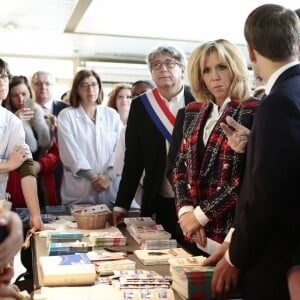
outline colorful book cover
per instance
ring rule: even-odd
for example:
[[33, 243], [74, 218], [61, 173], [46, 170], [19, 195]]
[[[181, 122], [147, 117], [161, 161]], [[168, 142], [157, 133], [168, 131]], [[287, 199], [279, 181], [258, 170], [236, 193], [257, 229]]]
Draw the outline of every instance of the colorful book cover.
[[48, 233], [48, 238], [49, 242], [64, 242], [77, 241], [77, 240], [81, 241], [83, 237], [83, 233], [79, 231], [51, 231], [49, 232]]
[[168, 232], [164, 230], [163, 226], [159, 224], [143, 225], [132, 224], [127, 226], [127, 228], [130, 234], [137, 243], [140, 244], [147, 240], [154, 240], [171, 239], [171, 234]]
[[89, 239], [92, 244], [96, 247], [115, 246], [125, 246], [127, 241], [127, 239], [118, 228], [113, 229], [115, 230], [101, 230], [94, 232], [90, 232]]
[[86, 254], [81, 253], [79, 254], [66, 255], [58, 256], [44, 256], [40, 257], [40, 263], [42, 278], [43, 286], [68, 286], [91, 285], [95, 283], [96, 273], [94, 265], [88, 258]]
[[92, 251], [93, 246], [85, 242], [81, 242], [77, 241], [76, 242], [72, 242], [54, 243], [50, 242], [48, 245], [48, 255], [51, 256], [67, 254], [84, 253], [91, 251]]
[[205, 267], [197, 265], [181, 266], [177, 266], [171, 265], [170, 270], [172, 278], [172, 288], [187, 299], [194, 300], [201, 300], [212, 299], [211, 294], [211, 282], [214, 270], [214, 267]]

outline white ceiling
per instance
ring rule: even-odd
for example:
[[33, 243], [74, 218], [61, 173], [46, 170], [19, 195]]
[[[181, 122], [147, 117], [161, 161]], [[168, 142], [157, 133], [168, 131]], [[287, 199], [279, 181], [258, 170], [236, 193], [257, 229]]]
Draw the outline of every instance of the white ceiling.
[[[243, 36], [243, 23], [250, 11], [266, 1], [254, 0], [243, 1], [229, 0], [202, 1], [198, 0], [153, 0], [149, 1], [135, 0], [0, 0], [0, 56], [9, 56], [53, 57], [66, 58], [84, 58], [98, 60], [108, 60], [134, 62], [142, 62], [150, 49], [158, 44], [171, 42], [182, 49], [188, 54], [202, 41], [220, 38], [226, 38], [238, 44], [245, 44]], [[280, 1], [272, 0], [272, 2], [284, 5], [292, 9], [296, 9], [300, 6], [293, 0], [286, 0]]]

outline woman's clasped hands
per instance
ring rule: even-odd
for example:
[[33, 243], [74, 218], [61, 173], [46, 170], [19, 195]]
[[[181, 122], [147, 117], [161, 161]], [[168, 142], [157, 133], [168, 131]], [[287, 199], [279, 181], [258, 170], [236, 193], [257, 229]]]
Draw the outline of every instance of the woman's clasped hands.
[[97, 192], [101, 192], [107, 190], [111, 182], [111, 178], [107, 175], [97, 175], [93, 177], [91, 181], [93, 187]]
[[205, 247], [207, 243], [207, 240], [204, 228], [198, 221], [195, 216], [193, 211], [182, 214], [179, 220], [180, 221], [178, 221], [185, 237], [199, 244], [203, 247]]

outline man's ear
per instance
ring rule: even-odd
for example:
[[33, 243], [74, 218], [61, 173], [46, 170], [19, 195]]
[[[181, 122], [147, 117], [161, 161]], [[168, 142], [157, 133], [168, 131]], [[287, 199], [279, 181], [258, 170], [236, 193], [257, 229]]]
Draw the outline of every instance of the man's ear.
[[250, 60], [252, 63], [255, 63], [257, 59], [256, 56], [256, 54], [254, 48], [249, 45], [246, 47], [248, 47], [248, 51]]

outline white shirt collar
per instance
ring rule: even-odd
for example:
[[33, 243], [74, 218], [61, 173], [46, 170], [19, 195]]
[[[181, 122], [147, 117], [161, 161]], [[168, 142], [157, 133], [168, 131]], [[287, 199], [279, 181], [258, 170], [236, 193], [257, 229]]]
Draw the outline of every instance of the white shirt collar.
[[184, 101], [184, 86], [182, 86], [182, 88], [178, 94], [176, 96], [172, 97], [173, 98], [169, 101], [166, 98], [161, 95], [162, 99], [166, 102], [172, 102], [178, 103], [182, 101], [183, 99]]
[[54, 99], [50, 100], [43, 105], [42, 104], [43, 109], [49, 113], [53, 114], [53, 100]]
[[232, 101], [231, 100], [228, 96], [228, 99], [227, 97], [220, 108], [219, 110], [218, 107], [216, 104], [212, 102], [213, 106], [212, 113], [211, 111], [211, 116], [215, 115], [215, 117], [216, 115], [218, 120], [219, 117], [224, 111], [228, 103]]

